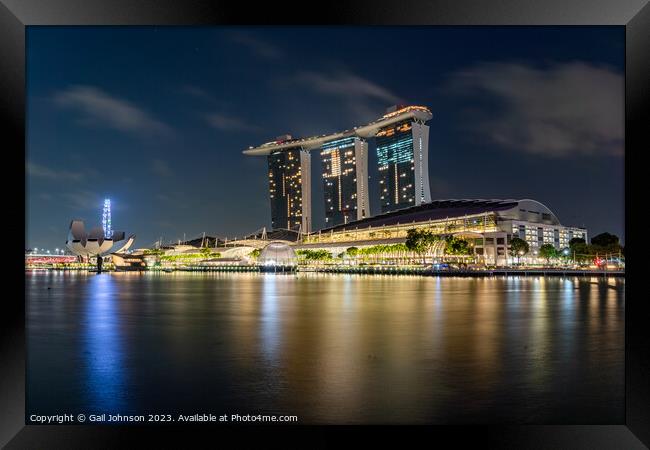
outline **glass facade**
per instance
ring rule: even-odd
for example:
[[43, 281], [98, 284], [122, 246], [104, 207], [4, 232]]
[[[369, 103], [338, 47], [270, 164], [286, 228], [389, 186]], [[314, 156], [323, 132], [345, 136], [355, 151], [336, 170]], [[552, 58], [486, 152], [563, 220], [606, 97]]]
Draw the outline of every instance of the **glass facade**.
[[428, 127], [420, 122], [408, 119], [380, 129], [376, 136], [377, 154], [379, 177], [380, 200], [382, 212], [386, 212], [431, 202], [431, 196], [429, 188], [428, 163]]
[[283, 228], [295, 230], [302, 224], [303, 212], [302, 163], [301, 165], [302, 152], [300, 148], [294, 148], [271, 153], [268, 157], [269, 192], [270, 196], [272, 228], [276, 229]]
[[[326, 227], [347, 223], [358, 219], [358, 191], [357, 154], [356, 150], [358, 138], [352, 136], [325, 143], [321, 148], [322, 176], [324, 191], [325, 213]], [[358, 181], [365, 186], [364, 180]]]
[[383, 129], [376, 135], [377, 161], [378, 161], [380, 192], [380, 200], [382, 213], [415, 205], [415, 176], [412, 125], [410, 121], [404, 121]]

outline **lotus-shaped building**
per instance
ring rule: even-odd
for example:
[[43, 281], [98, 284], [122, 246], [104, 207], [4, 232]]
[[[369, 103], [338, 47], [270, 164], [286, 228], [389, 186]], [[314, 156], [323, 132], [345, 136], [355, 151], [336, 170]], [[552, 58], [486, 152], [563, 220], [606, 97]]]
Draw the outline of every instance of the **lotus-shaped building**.
[[68, 236], [66, 243], [67, 248], [76, 255], [85, 256], [103, 256], [126, 251], [133, 243], [135, 239], [135, 235], [131, 235], [126, 240], [124, 231], [113, 231], [110, 237], [106, 237], [103, 227], [96, 227], [91, 229], [90, 232], [86, 232], [84, 222], [77, 220], [73, 220], [70, 225]]

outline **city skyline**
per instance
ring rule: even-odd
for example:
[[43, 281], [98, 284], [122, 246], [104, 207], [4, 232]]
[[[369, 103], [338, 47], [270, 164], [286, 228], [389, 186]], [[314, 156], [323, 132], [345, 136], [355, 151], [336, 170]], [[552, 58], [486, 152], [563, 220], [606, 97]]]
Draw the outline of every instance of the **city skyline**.
[[[271, 224], [265, 160], [243, 156], [240, 149], [271, 140], [284, 132], [302, 136], [332, 132], [377, 118], [393, 103], [422, 104], [430, 107], [429, 172], [432, 199], [457, 198], [535, 198], [549, 205], [565, 224], [588, 227], [590, 236], [607, 231], [623, 235], [623, 32], [609, 27], [561, 27], [493, 29], [442, 28], [292, 29], [283, 28], [167, 29], [157, 27], [97, 29], [53, 28], [28, 28], [27, 247], [62, 247], [70, 220], [83, 218], [91, 225], [100, 223], [103, 198], [111, 197], [113, 225], [137, 234], [136, 247], [150, 246], [160, 236], [169, 241], [198, 235], [241, 236]], [[313, 182], [313, 230], [325, 226], [324, 183]], [[370, 172], [370, 216], [381, 212], [376, 185], [378, 174]], [[341, 45], [351, 41], [372, 49], [364, 57]], [[312, 160], [310, 175], [317, 181], [322, 177], [320, 155]], [[396, 67], [386, 67], [381, 50], [392, 49]], [[375, 146], [368, 148], [370, 168], [377, 166]], [[399, 63], [411, 61], [413, 70], [399, 71]]]

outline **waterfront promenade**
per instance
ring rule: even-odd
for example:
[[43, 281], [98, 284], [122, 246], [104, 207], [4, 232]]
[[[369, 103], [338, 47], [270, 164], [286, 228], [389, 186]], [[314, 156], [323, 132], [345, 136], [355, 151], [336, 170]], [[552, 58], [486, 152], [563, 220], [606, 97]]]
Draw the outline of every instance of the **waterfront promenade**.
[[[625, 270], [566, 269], [550, 268], [515, 268], [481, 269], [470, 270], [456, 269], [437, 270], [423, 267], [375, 266], [299, 266], [296, 272], [383, 275], [411, 275], [457, 277], [493, 277], [504, 276], [587, 277], [625, 277]], [[161, 272], [165, 273], [180, 272], [262, 272], [259, 265], [222, 265], [220, 266], [191, 266], [172, 269], [162, 269], [154, 268], [138, 270], [142, 272]], [[26, 268], [26, 270], [85, 270], [94, 271], [86, 268], [47, 268], [35, 269]], [[110, 268], [107, 272], [114, 272]]]

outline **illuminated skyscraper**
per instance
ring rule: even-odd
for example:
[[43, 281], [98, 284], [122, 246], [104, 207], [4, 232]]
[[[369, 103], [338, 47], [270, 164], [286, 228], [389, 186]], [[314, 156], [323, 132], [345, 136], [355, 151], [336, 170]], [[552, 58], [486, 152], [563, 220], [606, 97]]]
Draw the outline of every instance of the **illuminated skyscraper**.
[[320, 149], [323, 173], [326, 227], [370, 217], [368, 182], [368, 140], [376, 137], [382, 212], [431, 202], [428, 174], [428, 127], [424, 123], [432, 118], [430, 110], [423, 106], [394, 106], [378, 119], [365, 125], [340, 132], [303, 138], [293, 138], [289, 135], [282, 136], [273, 141], [243, 150], [244, 154], [254, 156], [267, 156], [269, 165], [269, 184], [273, 229], [282, 228], [296, 229], [300, 226], [302, 232], [310, 232], [312, 227], [311, 203], [310, 152]]
[[382, 212], [394, 210], [425, 203], [431, 202], [428, 171], [428, 146], [429, 128], [420, 117], [412, 117], [389, 125], [380, 129], [376, 135], [376, 142], [379, 176], [380, 200]]
[[368, 153], [368, 143], [353, 135], [327, 142], [321, 146], [322, 175], [324, 191], [326, 226], [332, 226], [364, 218], [369, 216], [369, 202], [367, 181]]
[[111, 221], [111, 202], [109, 198], [105, 198], [104, 202], [102, 218], [102, 225], [104, 232], [104, 237], [107, 239], [111, 239], [113, 234], [112, 230]]
[[299, 147], [294, 147], [272, 152], [268, 156], [268, 168], [272, 229], [284, 228], [295, 230], [299, 229], [303, 232], [309, 232], [311, 228], [311, 182], [310, 178], [311, 164], [311, 155]]

